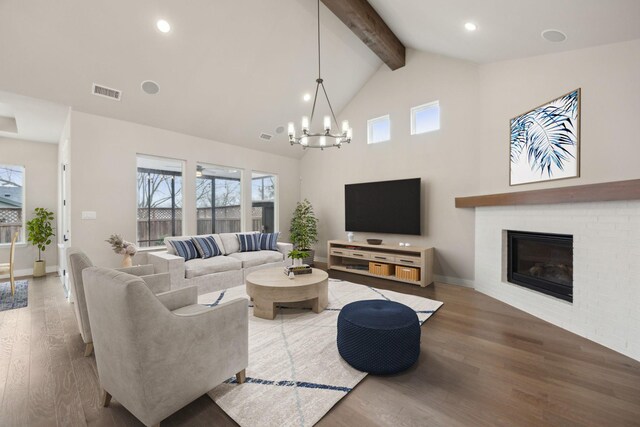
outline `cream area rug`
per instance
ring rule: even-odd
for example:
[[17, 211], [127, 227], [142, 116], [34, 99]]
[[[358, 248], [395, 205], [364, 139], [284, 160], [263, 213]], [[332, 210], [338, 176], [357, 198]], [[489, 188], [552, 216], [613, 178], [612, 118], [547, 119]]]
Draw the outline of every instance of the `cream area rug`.
[[[209, 396], [231, 417], [243, 427], [292, 426], [311, 426], [318, 422], [337, 402], [351, 391], [367, 374], [351, 367], [339, 355], [336, 342], [337, 332], [337, 317], [342, 307], [349, 303], [360, 300], [381, 299], [395, 301], [406, 305], [415, 310], [422, 325], [440, 306], [442, 302], [337, 280], [329, 279], [329, 306], [322, 312], [317, 314], [307, 309], [279, 307], [275, 320], [264, 320], [253, 316], [251, 303], [249, 310], [249, 364], [246, 370], [247, 382], [239, 386], [233, 377], [210, 392]], [[199, 296], [199, 304], [216, 305], [241, 297], [247, 298], [244, 285], [222, 291]]]

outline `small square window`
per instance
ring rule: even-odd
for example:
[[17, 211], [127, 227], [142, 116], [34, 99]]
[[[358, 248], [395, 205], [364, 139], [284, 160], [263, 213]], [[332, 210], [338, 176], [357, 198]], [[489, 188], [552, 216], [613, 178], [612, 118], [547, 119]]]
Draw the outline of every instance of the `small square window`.
[[390, 139], [390, 118], [388, 114], [384, 116], [368, 120], [368, 127], [367, 140], [368, 144], [372, 144], [391, 140]]
[[435, 131], [440, 129], [440, 114], [439, 101], [435, 101], [430, 103], [425, 104], [411, 108], [411, 134], [414, 135]]

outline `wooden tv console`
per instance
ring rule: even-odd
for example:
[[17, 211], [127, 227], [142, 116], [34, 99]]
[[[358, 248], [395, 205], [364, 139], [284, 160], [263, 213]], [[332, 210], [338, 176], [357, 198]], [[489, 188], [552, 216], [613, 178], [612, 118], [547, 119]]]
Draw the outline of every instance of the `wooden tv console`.
[[[372, 245], [365, 242], [351, 242], [340, 240], [330, 240], [328, 244], [328, 269], [381, 278], [417, 285], [424, 287], [433, 282], [433, 264], [434, 248], [426, 248], [414, 246], [378, 245]], [[417, 269], [418, 280], [411, 280], [395, 276], [396, 266], [400, 268], [406, 267], [405, 270]], [[369, 271], [369, 262], [379, 263], [384, 266], [388, 265], [389, 275], [383, 274], [374, 274]]]

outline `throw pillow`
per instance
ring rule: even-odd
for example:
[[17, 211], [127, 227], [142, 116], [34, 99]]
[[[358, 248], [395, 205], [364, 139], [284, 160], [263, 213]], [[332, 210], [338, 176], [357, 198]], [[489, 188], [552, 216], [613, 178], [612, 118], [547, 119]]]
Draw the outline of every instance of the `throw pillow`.
[[197, 236], [192, 238], [194, 244], [201, 258], [205, 259], [208, 258], [217, 256], [222, 255], [222, 252], [218, 246], [213, 236], [207, 236], [201, 237]]
[[277, 251], [277, 242], [279, 235], [279, 231], [274, 233], [264, 233], [260, 234], [260, 250], [270, 250]]
[[197, 258], [199, 256], [195, 246], [191, 239], [185, 239], [177, 240], [171, 239], [173, 240], [168, 240], [173, 247], [177, 255], [185, 259], [186, 261]]
[[247, 233], [245, 234], [237, 234], [239, 240], [240, 246], [240, 252], [259, 251], [260, 249], [260, 234], [256, 233]]

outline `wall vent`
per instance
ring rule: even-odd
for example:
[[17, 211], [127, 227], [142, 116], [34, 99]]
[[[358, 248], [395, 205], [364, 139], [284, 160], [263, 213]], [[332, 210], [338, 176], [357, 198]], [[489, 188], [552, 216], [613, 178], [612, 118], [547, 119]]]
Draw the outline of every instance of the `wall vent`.
[[265, 133], [261, 133], [259, 137], [261, 140], [266, 141], [270, 141], [272, 139], [273, 135]]
[[92, 89], [92, 93], [97, 96], [108, 98], [114, 100], [120, 101], [122, 92], [119, 90], [110, 88], [100, 85], [94, 83]]

